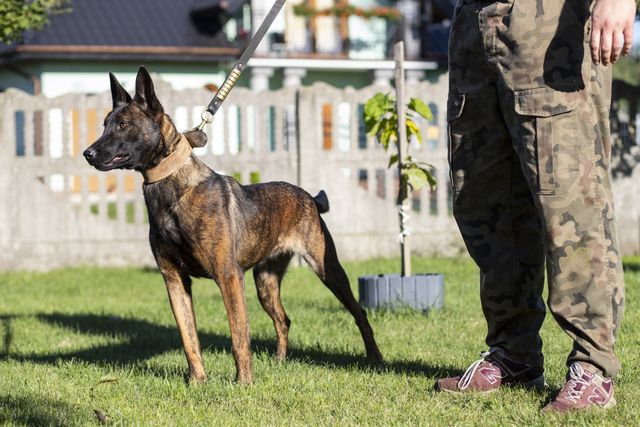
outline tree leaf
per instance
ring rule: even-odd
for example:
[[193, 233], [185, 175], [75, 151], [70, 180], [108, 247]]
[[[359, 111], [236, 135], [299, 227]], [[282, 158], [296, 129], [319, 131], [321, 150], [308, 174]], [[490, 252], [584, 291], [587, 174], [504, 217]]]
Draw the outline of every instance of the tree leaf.
[[425, 175], [419, 169], [409, 168], [411, 169], [406, 169], [403, 173], [408, 184], [414, 191], [418, 190], [426, 185], [428, 181]]
[[409, 186], [415, 191], [420, 189], [428, 185], [433, 189], [435, 187], [436, 183], [435, 177], [433, 176], [431, 168], [427, 168], [421, 167], [413, 163], [408, 163], [403, 166], [403, 174]]
[[377, 135], [385, 126], [380, 122], [384, 122], [384, 120], [389, 119], [393, 110], [393, 104], [389, 95], [390, 94], [376, 93], [373, 97], [366, 102], [364, 107], [363, 116], [366, 132], [370, 135]]
[[33, 0], [29, 1], [11, 0], [2, 0], [0, 3], [0, 26], [2, 30], [0, 33], [0, 43], [8, 44], [14, 42], [19, 42], [22, 38], [25, 30], [39, 30], [49, 23], [48, 15], [64, 13], [70, 11], [69, 5], [71, 0]]
[[396, 128], [390, 120], [386, 119], [382, 124], [383, 129], [379, 134], [379, 141], [386, 151], [389, 146], [390, 142], [395, 142], [397, 139], [397, 133]]
[[391, 155], [389, 161], [388, 168], [389, 168], [398, 161], [398, 156], [396, 153], [395, 155]]
[[417, 98], [411, 98], [407, 108], [414, 111], [421, 116], [427, 120], [432, 120], [433, 116], [430, 108], [421, 100]]
[[412, 120], [408, 119], [406, 121], [407, 135], [410, 141], [410, 139], [411, 135], [414, 135], [420, 144], [422, 143], [422, 137], [420, 129], [416, 123]]
[[365, 118], [365, 125], [366, 133], [370, 136], [375, 136], [379, 131], [381, 124], [381, 122], [376, 120], [377, 121], [372, 121], [371, 123], [367, 122]]
[[365, 103], [364, 112], [365, 118], [379, 119], [383, 115], [386, 110], [387, 100], [387, 95], [380, 93], [377, 93]]

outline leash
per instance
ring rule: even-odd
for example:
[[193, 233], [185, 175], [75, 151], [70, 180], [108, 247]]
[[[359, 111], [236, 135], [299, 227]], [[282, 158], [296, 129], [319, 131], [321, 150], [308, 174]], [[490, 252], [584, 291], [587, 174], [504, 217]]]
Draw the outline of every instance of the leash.
[[202, 111], [201, 116], [202, 120], [200, 124], [195, 130], [202, 131], [205, 125], [212, 122], [215, 114], [229, 93], [236, 83], [241, 74], [244, 70], [249, 60], [284, 4], [286, 0], [276, 0], [272, 7], [255, 34], [244, 51], [242, 55], [229, 74], [205, 110]]
[[201, 123], [195, 128], [180, 135], [175, 151], [156, 166], [144, 173], [145, 184], [150, 184], [161, 180], [174, 173], [190, 156], [193, 147], [202, 147], [206, 145], [207, 137], [203, 130], [205, 125], [212, 122], [215, 114], [237, 81], [252, 55], [287, 0], [276, 0], [265, 18], [226, 79], [206, 108], [201, 114]]

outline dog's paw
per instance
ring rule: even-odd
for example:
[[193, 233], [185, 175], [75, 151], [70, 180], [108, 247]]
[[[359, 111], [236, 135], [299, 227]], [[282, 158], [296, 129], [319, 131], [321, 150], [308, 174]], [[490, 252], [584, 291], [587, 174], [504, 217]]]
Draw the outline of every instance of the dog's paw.
[[201, 374], [192, 374], [190, 373], [187, 378], [187, 383], [189, 387], [196, 387], [206, 382], [207, 380], [207, 375], [203, 373]]
[[243, 374], [238, 374], [236, 377], [236, 382], [238, 385], [245, 386], [249, 386], [253, 384], [253, 375], [250, 373], [248, 373]]

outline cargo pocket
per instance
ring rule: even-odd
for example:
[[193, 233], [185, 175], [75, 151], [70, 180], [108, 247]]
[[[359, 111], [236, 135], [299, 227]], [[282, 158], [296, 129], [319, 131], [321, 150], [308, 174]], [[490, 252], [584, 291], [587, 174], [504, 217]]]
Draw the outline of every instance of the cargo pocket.
[[465, 101], [465, 95], [460, 93], [450, 93], [447, 102], [448, 142], [448, 158], [450, 170], [450, 184], [455, 192], [460, 192], [464, 185], [465, 177], [472, 162], [473, 153], [464, 131], [464, 122], [461, 118], [464, 109]]
[[538, 88], [515, 92], [515, 112], [521, 116], [523, 128], [527, 130], [525, 134], [532, 132], [532, 138], [527, 138], [523, 143], [527, 145], [524, 149], [532, 154], [527, 158], [535, 164], [526, 165], [528, 170], [537, 172], [535, 179], [531, 179], [533, 185], [537, 185], [537, 193], [543, 195], [554, 195], [565, 194], [577, 178], [580, 172], [580, 162], [586, 159], [593, 159], [593, 145], [579, 137], [579, 120], [576, 109], [582, 98], [583, 92], [563, 92], [549, 88]]

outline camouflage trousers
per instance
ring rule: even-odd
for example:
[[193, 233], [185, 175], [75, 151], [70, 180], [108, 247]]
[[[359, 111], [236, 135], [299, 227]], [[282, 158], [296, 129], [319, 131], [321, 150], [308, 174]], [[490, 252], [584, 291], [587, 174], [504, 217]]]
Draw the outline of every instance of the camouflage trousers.
[[488, 325], [487, 344], [504, 350], [516, 360], [536, 366], [543, 366], [542, 343], [539, 333], [545, 314], [543, 292], [546, 260], [548, 286], [548, 306], [557, 322], [575, 342], [567, 362], [587, 362], [602, 370], [606, 376], [614, 377], [621, 365], [614, 353], [614, 342], [622, 318], [624, 299], [624, 284], [613, 209], [609, 168], [611, 142], [609, 124], [611, 69], [591, 63], [589, 46], [591, 1], [585, 0], [458, 0], [453, 20], [449, 49], [450, 88], [447, 112], [450, 136], [449, 157], [454, 198], [453, 212], [469, 252], [481, 270], [480, 288], [482, 307]]

